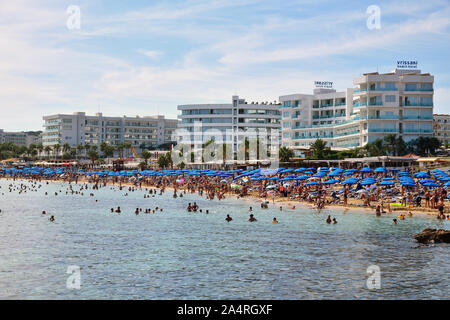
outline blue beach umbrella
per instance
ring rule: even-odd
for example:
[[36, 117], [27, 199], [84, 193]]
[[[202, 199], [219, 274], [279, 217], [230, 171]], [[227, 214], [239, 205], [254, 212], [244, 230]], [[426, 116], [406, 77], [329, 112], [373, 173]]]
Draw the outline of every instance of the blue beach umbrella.
[[394, 184], [394, 182], [390, 181], [383, 181], [379, 183], [378, 182], [378, 186], [393, 186]]

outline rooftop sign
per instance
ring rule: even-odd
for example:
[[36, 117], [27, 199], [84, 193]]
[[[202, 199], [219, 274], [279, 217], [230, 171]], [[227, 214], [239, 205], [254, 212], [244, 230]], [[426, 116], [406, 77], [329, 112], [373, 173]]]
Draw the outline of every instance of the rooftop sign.
[[326, 88], [330, 89], [333, 88], [333, 82], [329, 81], [314, 81], [314, 84], [316, 88]]
[[410, 61], [400, 60], [402, 61], [397, 61], [397, 68], [400, 69], [417, 69], [418, 63], [418, 61]]

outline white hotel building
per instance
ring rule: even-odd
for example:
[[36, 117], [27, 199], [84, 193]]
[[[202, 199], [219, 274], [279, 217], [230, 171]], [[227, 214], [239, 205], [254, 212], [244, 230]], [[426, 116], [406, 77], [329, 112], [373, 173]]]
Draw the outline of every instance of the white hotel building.
[[[268, 147], [270, 147], [270, 141], [271, 137], [279, 136], [280, 132], [280, 105], [277, 103], [248, 103], [243, 99], [233, 95], [231, 103], [227, 104], [205, 104], [179, 105], [178, 110], [182, 113], [177, 117], [181, 120], [178, 125], [178, 128], [185, 131], [190, 135], [187, 137], [178, 136], [176, 140], [181, 141], [184, 139], [191, 142], [195, 150], [201, 149], [201, 145], [211, 139], [217, 140], [219, 134], [224, 143], [232, 144], [234, 153], [239, 149], [239, 145], [243, 140], [245, 133], [252, 129], [260, 133], [265, 132], [268, 139]], [[277, 145], [280, 142], [278, 137]]]
[[42, 117], [44, 121], [43, 146], [59, 144], [62, 145], [66, 143], [73, 147], [79, 144], [83, 145], [87, 144], [99, 146], [103, 142], [116, 146], [124, 142], [131, 142], [133, 147], [139, 149], [141, 145], [152, 146], [157, 146], [166, 143], [174, 142], [172, 138], [177, 126], [177, 119], [165, 119], [164, 116], [126, 117], [106, 117], [99, 113], [94, 116], [88, 116], [83, 112], [76, 112], [72, 114], [59, 114], [46, 116]]
[[433, 119], [434, 117], [434, 123], [433, 127], [434, 131], [434, 136], [443, 144], [449, 144], [450, 142], [450, 115], [448, 114], [434, 114]]
[[378, 72], [365, 74], [353, 80], [355, 87], [342, 92], [337, 92], [333, 89], [316, 89], [313, 94], [293, 94], [279, 97], [282, 107], [282, 144], [296, 150], [305, 150], [318, 138], [323, 139], [332, 149], [342, 150], [361, 146], [390, 134], [395, 134], [402, 137], [405, 143], [421, 136], [433, 136], [433, 88], [434, 76], [416, 69], [409, 70], [401, 69], [395, 69], [392, 73], [379, 74]]

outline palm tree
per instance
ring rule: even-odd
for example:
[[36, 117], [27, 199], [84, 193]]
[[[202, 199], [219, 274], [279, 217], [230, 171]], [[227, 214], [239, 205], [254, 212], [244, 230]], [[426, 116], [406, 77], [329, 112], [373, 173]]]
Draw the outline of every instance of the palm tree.
[[123, 157], [124, 144], [123, 143], [119, 143], [121, 144], [118, 144], [116, 148], [117, 148], [118, 154], [120, 158], [124, 158]]
[[44, 147], [42, 143], [41, 143], [37, 145], [37, 148], [39, 152], [39, 157], [41, 157], [42, 153], [42, 152], [44, 149]]
[[124, 142], [124, 148], [126, 151], [127, 157], [129, 156], [129, 152], [130, 152], [132, 146], [131, 142], [127, 141], [128, 142]]
[[94, 165], [97, 160], [99, 159], [99, 155], [97, 151], [95, 150], [91, 150], [88, 152], [88, 156], [90, 160], [91, 160], [93, 165]]
[[294, 154], [293, 150], [283, 146], [279, 150], [279, 158], [281, 162], [286, 162], [287, 164], [290, 160], [294, 155]]
[[386, 146], [386, 150], [391, 156], [395, 155], [395, 148], [397, 141], [396, 134], [390, 134], [384, 137], [384, 141]]
[[78, 144], [76, 147], [77, 152], [78, 156], [80, 156], [82, 151], [83, 149], [84, 151], [84, 146], [82, 144]]
[[326, 152], [328, 148], [326, 146], [327, 142], [326, 142], [319, 138], [320, 139], [316, 139], [314, 143], [311, 144], [311, 148], [313, 152], [313, 156], [317, 158], [318, 159], [323, 159], [325, 156], [325, 152]]
[[144, 159], [146, 166], [148, 163], [148, 159], [150, 159], [151, 155], [152, 154], [148, 151], [146, 150], [141, 153], [141, 157]]
[[48, 160], [50, 157], [50, 153], [52, 150], [52, 148], [51, 147], [47, 145], [48, 146], [45, 146], [44, 150], [47, 154]]
[[68, 144], [67, 142], [63, 144], [62, 148], [63, 152], [67, 152], [70, 151], [71, 147], [70, 148], [69, 142]]
[[61, 148], [60, 144], [56, 144], [53, 146], [53, 150], [57, 153], [55, 155], [55, 159], [56, 159], [58, 155]]

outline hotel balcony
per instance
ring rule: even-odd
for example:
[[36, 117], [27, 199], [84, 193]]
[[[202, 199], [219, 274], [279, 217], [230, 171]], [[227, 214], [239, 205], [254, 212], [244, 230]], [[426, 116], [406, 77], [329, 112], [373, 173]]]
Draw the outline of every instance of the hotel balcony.
[[431, 120], [429, 121], [433, 120], [433, 117], [431, 116], [404, 116], [403, 115], [402, 120]]
[[405, 88], [404, 91], [409, 92], [432, 92], [435, 90], [433, 89], [416, 88]]
[[419, 106], [424, 107], [433, 107], [433, 103], [408, 103], [404, 105], [400, 105], [400, 107], [415, 107]]
[[420, 134], [424, 133], [428, 134], [432, 134], [433, 132], [433, 130], [431, 129], [403, 129], [403, 133]]
[[399, 120], [399, 116], [397, 115], [369, 115], [367, 118], [367, 119], [372, 120]]
[[368, 131], [370, 133], [398, 133], [398, 128], [369, 128]]
[[360, 130], [355, 130], [353, 131], [347, 132], [339, 134], [335, 134], [334, 137], [339, 137], [351, 135], [355, 134], [359, 134], [360, 132]]

